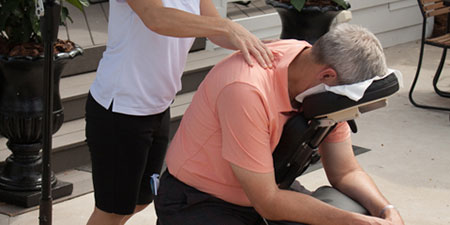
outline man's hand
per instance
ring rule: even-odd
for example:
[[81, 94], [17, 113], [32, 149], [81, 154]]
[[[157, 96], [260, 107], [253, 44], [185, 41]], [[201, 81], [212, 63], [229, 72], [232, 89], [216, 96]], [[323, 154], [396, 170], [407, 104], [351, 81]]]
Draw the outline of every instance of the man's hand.
[[355, 225], [398, 225], [390, 221], [383, 219], [371, 216], [367, 216], [359, 214], [354, 214], [356, 215], [353, 219], [350, 224]]
[[388, 221], [392, 222], [392, 224], [397, 225], [404, 225], [404, 223], [397, 209], [393, 208], [392, 209], [386, 210], [384, 213], [383, 218]]

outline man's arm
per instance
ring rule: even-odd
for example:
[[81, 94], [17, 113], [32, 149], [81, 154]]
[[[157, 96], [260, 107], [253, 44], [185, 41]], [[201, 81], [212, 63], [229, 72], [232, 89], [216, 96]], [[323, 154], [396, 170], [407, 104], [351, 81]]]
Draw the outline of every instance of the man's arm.
[[235, 50], [241, 50], [246, 61], [251, 65], [253, 64], [250, 54], [253, 55], [258, 62], [262, 67], [272, 66], [273, 55], [269, 49], [257, 38], [240, 25], [227, 19], [221, 18], [211, 0], [202, 0], [200, 5], [201, 15], [197, 15], [173, 8], [164, 7], [162, 0], [127, 0], [128, 3], [149, 29], [159, 34], [168, 36], [179, 37], [207, 37], [217, 44], [223, 47]]
[[282, 220], [307, 223], [312, 225], [367, 224], [387, 225], [392, 224], [385, 220], [342, 210], [320, 201], [310, 196], [296, 192], [279, 189], [274, 178], [272, 152], [270, 145], [270, 119], [267, 113], [267, 104], [258, 89], [248, 84], [236, 82], [224, 88], [217, 98], [216, 107], [218, 118], [220, 122], [222, 139], [222, 156], [230, 163], [233, 172], [245, 192], [253, 207], [265, 218], [271, 220]]
[[[373, 181], [363, 169], [359, 165], [353, 153], [350, 137], [343, 142], [337, 143], [330, 143], [324, 142], [320, 147], [321, 159], [328, 178], [332, 186], [344, 193], [364, 206], [374, 216], [380, 216], [380, 213], [385, 206], [390, 204], [380, 192]], [[403, 224], [401, 217], [396, 209], [387, 209], [381, 216], [394, 224]]]
[[390, 225], [394, 223], [374, 217], [366, 216], [359, 214], [342, 210], [320, 201], [308, 195], [286, 190], [279, 189], [275, 183], [274, 173], [256, 173], [242, 168], [231, 163], [232, 169], [239, 181], [252, 204], [259, 214], [265, 218], [271, 220], [277, 220], [299, 222], [315, 225], [338, 225], [342, 224], [375, 225]]

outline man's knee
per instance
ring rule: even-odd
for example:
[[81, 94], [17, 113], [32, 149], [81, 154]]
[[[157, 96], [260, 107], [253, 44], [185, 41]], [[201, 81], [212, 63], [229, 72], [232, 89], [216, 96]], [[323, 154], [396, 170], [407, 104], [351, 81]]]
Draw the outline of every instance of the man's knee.
[[322, 186], [313, 192], [312, 196], [324, 202], [344, 210], [358, 213], [366, 215], [369, 215], [369, 212], [360, 204], [349, 197], [338, 190], [332, 187], [328, 186]]

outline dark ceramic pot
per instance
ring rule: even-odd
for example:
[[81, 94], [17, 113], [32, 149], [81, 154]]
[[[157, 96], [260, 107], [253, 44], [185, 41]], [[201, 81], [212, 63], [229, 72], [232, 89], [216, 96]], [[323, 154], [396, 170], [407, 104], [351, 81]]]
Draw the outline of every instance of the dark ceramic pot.
[[[5, 164], [0, 174], [0, 189], [19, 191], [36, 191], [41, 189], [42, 160], [39, 152], [42, 147], [42, 131], [44, 107], [44, 79], [44, 61], [43, 57], [30, 58], [26, 57], [4, 57], [0, 56], [0, 134], [8, 139], [7, 146], [13, 153], [5, 160]], [[60, 76], [65, 65], [69, 59], [73, 58], [82, 53], [82, 49], [78, 47], [68, 53], [60, 53], [55, 56], [54, 65], [54, 85], [53, 96], [54, 100], [53, 109], [53, 134], [60, 129], [64, 119], [64, 115], [59, 92], [59, 86]], [[56, 181], [53, 175], [53, 185]]]
[[340, 13], [341, 9], [338, 7], [329, 6], [321, 7], [314, 6], [304, 7], [301, 12], [300, 12], [291, 5], [273, 0], [266, 0], [266, 4], [273, 6], [277, 11], [280, 17], [282, 24], [282, 31], [280, 37], [282, 39], [290, 39], [305, 40], [311, 44], [313, 44], [324, 34], [328, 32], [331, 24], [336, 15]]

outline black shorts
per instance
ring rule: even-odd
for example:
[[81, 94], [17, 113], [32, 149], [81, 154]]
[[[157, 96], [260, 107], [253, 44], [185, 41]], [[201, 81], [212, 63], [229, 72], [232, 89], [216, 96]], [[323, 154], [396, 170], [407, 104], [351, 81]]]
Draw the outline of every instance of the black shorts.
[[160, 174], [168, 143], [170, 115], [169, 109], [159, 114], [147, 116], [133, 116], [112, 112], [111, 107], [107, 110], [97, 103], [89, 93], [86, 105], [86, 137], [91, 155], [92, 167], [92, 174], [96, 207], [106, 212], [124, 215], [133, 214], [136, 205], [152, 203], [153, 197], [150, 182], [150, 177], [154, 174]]

